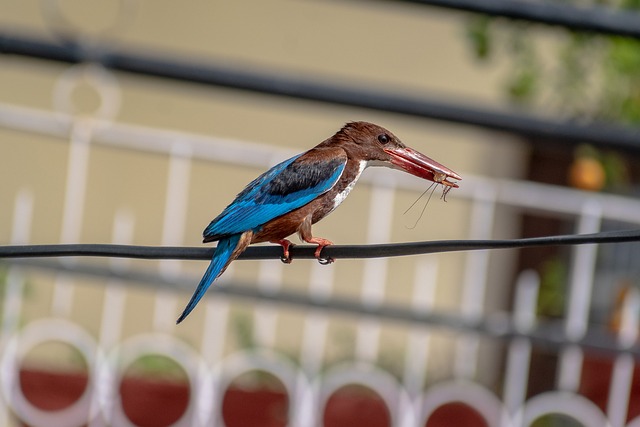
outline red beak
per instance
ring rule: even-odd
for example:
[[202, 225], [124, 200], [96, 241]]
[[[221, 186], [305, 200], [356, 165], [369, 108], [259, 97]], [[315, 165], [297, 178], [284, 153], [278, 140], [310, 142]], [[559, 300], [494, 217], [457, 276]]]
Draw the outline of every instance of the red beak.
[[391, 164], [415, 176], [438, 183], [442, 184], [449, 187], [458, 188], [457, 183], [447, 180], [450, 178], [457, 180], [463, 179], [459, 175], [450, 169], [423, 154], [408, 147], [394, 148], [384, 149], [385, 152], [391, 156]]

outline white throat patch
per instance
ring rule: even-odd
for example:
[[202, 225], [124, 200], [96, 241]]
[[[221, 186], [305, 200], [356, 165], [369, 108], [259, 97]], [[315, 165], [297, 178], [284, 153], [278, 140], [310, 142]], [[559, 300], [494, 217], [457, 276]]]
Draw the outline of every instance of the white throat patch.
[[334, 204], [332, 210], [336, 209], [346, 198], [349, 194], [355, 185], [365, 168], [369, 166], [369, 162], [365, 160], [360, 160], [359, 167], [357, 173], [355, 177], [348, 185], [344, 190], [337, 194], [334, 200]]

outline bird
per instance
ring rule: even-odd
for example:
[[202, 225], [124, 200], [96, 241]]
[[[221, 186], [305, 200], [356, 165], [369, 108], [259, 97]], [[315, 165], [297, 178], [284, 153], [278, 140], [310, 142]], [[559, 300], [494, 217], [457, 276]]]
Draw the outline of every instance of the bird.
[[290, 158], [274, 166], [249, 183], [223, 211], [209, 223], [203, 233], [203, 243], [218, 241], [211, 261], [196, 289], [176, 323], [181, 323], [192, 311], [210, 286], [249, 245], [254, 243], [269, 242], [283, 246], [282, 262], [291, 263], [290, 249], [293, 244], [287, 237], [297, 233], [302, 241], [317, 245], [314, 255], [322, 265], [333, 262], [332, 258], [322, 258], [321, 253], [323, 248], [334, 243], [328, 239], [312, 236], [312, 225], [324, 218], [341, 204], [352, 190], [365, 168], [372, 166], [383, 166], [404, 171], [420, 178], [442, 184], [445, 192], [459, 185], [455, 182], [462, 179], [457, 173], [419, 152], [405, 145], [391, 132], [375, 124], [361, 121], [347, 123], [331, 137], [305, 152]]

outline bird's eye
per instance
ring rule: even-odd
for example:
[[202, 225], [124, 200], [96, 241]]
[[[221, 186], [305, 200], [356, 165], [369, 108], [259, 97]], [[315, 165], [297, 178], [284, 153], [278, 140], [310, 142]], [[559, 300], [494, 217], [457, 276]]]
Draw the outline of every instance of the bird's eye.
[[386, 144], [388, 143], [390, 139], [388, 135], [386, 134], [382, 134], [378, 136], [378, 141], [382, 144]]

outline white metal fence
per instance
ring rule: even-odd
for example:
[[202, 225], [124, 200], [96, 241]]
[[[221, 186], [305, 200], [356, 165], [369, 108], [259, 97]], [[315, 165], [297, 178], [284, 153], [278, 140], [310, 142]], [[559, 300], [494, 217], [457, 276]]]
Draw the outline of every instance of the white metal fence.
[[[490, 257], [501, 257], [500, 252], [476, 251], [466, 254], [461, 298], [452, 318], [471, 324], [483, 322], [484, 332], [451, 330], [457, 336], [451, 377], [433, 383], [427, 382], [429, 356], [433, 354], [433, 327], [448, 329], [447, 322], [402, 325], [407, 334], [406, 347], [396, 354], [404, 358], [399, 376], [378, 365], [383, 319], [356, 315], [353, 359], [323, 367], [331, 312], [313, 308], [304, 314], [299, 354], [292, 358], [276, 350], [277, 321], [285, 308], [277, 302], [284, 267], [275, 261], [261, 261], [257, 290], [276, 299], [254, 305], [254, 348], [227, 354], [223, 351], [229, 330], [231, 299], [222, 293], [203, 302], [206, 317], [201, 341], [195, 347], [174, 335], [173, 318], [166, 313], [177, 312], [174, 292], [157, 291], [152, 331], [123, 339], [124, 306], [131, 283], [123, 279], [107, 279], [98, 335], [69, 320], [75, 293], [73, 269], [82, 265], [75, 258], [61, 262], [67, 272], [56, 272], [49, 317], [20, 326], [24, 283], [34, 267], [19, 263], [8, 264], [3, 300], [0, 343], [1, 365], [0, 423], [7, 424], [13, 415], [33, 426], [132, 425], [122, 407], [118, 390], [127, 365], [147, 354], [161, 354], [175, 361], [187, 374], [190, 391], [189, 407], [175, 425], [222, 425], [221, 410], [225, 390], [240, 374], [257, 370], [272, 374], [283, 384], [288, 398], [288, 425], [307, 426], [322, 424], [322, 413], [331, 394], [347, 384], [363, 384], [384, 400], [393, 426], [424, 426], [435, 410], [447, 402], [462, 402], [477, 411], [489, 426], [528, 426], [545, 414], [563, 414], [586, 426], [640, 426], [640, 417], [627, 422], [629, 401], [640, 397], [630, 395], [634, 355], [617, 351], [605, 412], [579, 393], [584, 350], [578, 343], [592, 332], [590, 318], [594, 286], [605, 286], [596, 282], [598, 245], [584, 245], [571, 248], [566, 318], [562, 319], [563, 330], [555, 390], [526, 397], [533, 342], [526, 336], [541, 326], [535, 312], [540, 278], [532, 271], [521, 272], [515, 286], [513, 312], [485, 313]], [[0, 104], [0, 126], [22, 132], [50, 135], [69, 143], [69, 151], [61, 243], [77, 242], [81, 231], [89, 155], [93, 147], [102, 145], [169, 156], [162, 245], [180, 245], [184, 240], [185, 202], [193, 160], [204, 160], [264, 168], [292, 153], [262, 145], [111, 122], [119, 107], [118, 86], [107, 71], [93, 66], [71, 67], [61, 78], [55, 90], [56, 112]], [[468, 201], [471, 212], [467, 238], [489, 240], [497, 234], [496, 211], [505, 207], [575, 220], [575, 233], [600, 232], [604, 221], [613, 221], [633, 227], [640, 225], [640, 200], [613, 195], [593, 194], [533, 183], [464, 175], [464, 184], [454, 197]], [[45, 411], [26, 399], [19, 384], [19, 363], [29, 350], [47, 341], [60, 341], [74, 347], [86, 361], [89, 383], [79, 400], [62, 410]], [[369, 180], [373, 187], [370, 200], [369, 242], [389, 241], [390, 208], [398, 190], [421, 190], [414, 180], [382, 172]], [[431, 312], [439, 285], [437, 256], [424, 256], [416, 261], [411, 305], [405, 309], [427, 314]], [[499, 338], [513, 325], [521, 335], [506, 342], [504, 371], [494, 377], [502, 383], [489, 386], [476, 381], [481, 364], [481, 345], [486, 336]], [[383, 259], [365, 260], [359, 304], [374, 309], [385, 305], [387, 260]], [[14, 201], [3, 201], [14, 209], [11, 244], [29, 244], [34, 204], [33, 194], [26, 187]], [[94, 117], [73, 116], [68, 105], [70, 93], [80, 76], [88, 77], [101, 96], [102, 105]], [[636, 348], [640, 298], [634, 289], [625, 300], [621, 325], [610, 348]], [[315, 264], [305, 284], [309, 300], [330, 302], [335, 295], [333, 270]], [[114, 218], [113, 243], [131, 243], [135, 220], [123, 210]], [[157, 279], [178, 282], [188, 276], [179, 262], [160, 262]], [[112, 259], [110, 269], [125, 274], [135, 270], [126, 260]], [[232, 272], [223, 276], [222, 285], [234, 282]]]

